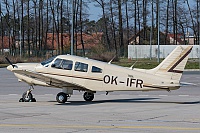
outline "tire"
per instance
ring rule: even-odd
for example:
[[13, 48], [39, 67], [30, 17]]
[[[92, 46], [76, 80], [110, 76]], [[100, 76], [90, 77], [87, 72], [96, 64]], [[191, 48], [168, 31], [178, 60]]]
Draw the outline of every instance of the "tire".
[[83, 96], [84, 100], [87, 101], [92, 101], [94, 98], [94, 94], [90, 92], [85, 92]]
[[28, 96], [26, 96], [27, 92], [24, 92], [22, 96], [24, 102], [30, 102], [32, 100], [33, 96], [31, 92], [28, 93]]
[[19, 102], [24, 102], [24, 99], [22, 98], [20, 98]]
[[56, 99], [58, 103], [65, 103], [67, 100], [67, 94], [63, 92], [61, 92], [57, 94]]
[[32, 98], [31, 102], [36, 102], [36, 99], [34, 98]]

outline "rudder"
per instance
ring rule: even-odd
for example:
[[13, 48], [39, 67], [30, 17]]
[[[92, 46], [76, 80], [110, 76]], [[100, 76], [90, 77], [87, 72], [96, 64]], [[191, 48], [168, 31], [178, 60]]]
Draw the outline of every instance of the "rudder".
[[188, 56], [191, 51], [193, 46], [183, 45], [179, 45], [156, 67], [153, 69], [151, 69], [155, 75], [162, 76], [162, 77], [166, 77], [168, 79], [179, 81], [181, 77], [186, 64], [188, 59]]

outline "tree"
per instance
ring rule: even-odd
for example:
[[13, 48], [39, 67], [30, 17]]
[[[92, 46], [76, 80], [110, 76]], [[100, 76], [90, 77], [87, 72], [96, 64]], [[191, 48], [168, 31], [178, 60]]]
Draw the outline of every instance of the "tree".
[[120, 56], [125, 56], [125, 53], [124, 55], [125, 52], [124, 53], [125, 48], [125, 46], [123, 42], [123, 31], [122, 16], [122, 4], [121, 0], [118, 0], [118, 14], [119, 28], [119, 40], [120, 52]]
[[106, 4], [104, 0], [95, 0], [93, 1], [97, 2], [102, 9], [102, 13], [103, 13], [102, 19], [104, 24], [103, 26], [103, 30], [105, 34], [106, 41], [106, 45], [109, 47], [107, 47], [109, 51], [111, 51], [110, 42], [109, 36], [108, 33], [108, 27], [107, 20], [108, 20], [106, 16], [105, 7]]
[[1, 20], [0, 18], [1, 22], [1, 27], [0, 25], [1, 29], [1, 45], [2, 49], [1, 50], [1, 54], [3, 54], [3, 49], [4, 45], [3, 44], [4, 30], [3, 25], [3, 20], [2, 9], [1, 2], [0, 5], [0, 10], [1, 16], [0, 14]]
[[[174, 33], [175, 40], [177, 40], [179, 32], [183, 34], [183, 38], [186, 42], [185, 37], [186, 32], [192, 32], [196, 38], [195, 44], [199, 44], [199, 6], [200, 0], [193, 0], [196, 4], [192, 5], [188, 0], [181, 1], [175, 0], [159, 0], [161, 6], [160, 10], [156, 10], [158, 4], [158, 0], [83, 0], [74, 0], [73, 2], [75, 7], [74, 12], [74, 16], [72, 16], [71, 7], [71, 0], [61, 0], [57, 1], [53, 0], [3, 0], [0, 4], [0, 24], [1, 46], [2, 48], [4, 44], [3, 36], [8, 36], [11, 38], [8, 42], [10, 50], [9, 54], [16, 55], [21, 55], [20, 50], [23, 52], [21, 56], [45, 56], [49, 43], [48, 39], [49, 33], [52, 33], [52, 44], [51, 54], [63, 54], [70, 49], [64, 45], [64, 33], [70, 35], [71, 29], [70, 19], [73, 17], [75, 21], [75, 25], [72, 31], [80, 35], [83, 57], [85, 54], [84, 38], [83, 37], [84, 33], [90, 33], [103, 32], [104, 40], [103, 44], [107, 51], [111, 52], [115, 51], [115, 55], [126, 56], [130, 36], [135, 35], [139, 35], [139, 44], [149, 44], [150, 41], [149, 36], [149, 28], [151, 24], [153, 31], [151, 37], [153, 44], [156, 44], [156, 32], [159, 22], [162, 26], [160, 31], [165, 32], [165, 45], [168, 41], [168, 33]], [[96, 21], [90, 21], [89, 19], [87, 2], [91, 2], [102, 9], [102, 16]], [[158, 11], [160, 14], [162, 21], [158, 22]], [[152, 15], [149, 15], [150, 5], [151, 4]], [[156, 26], [154, 26], [154, 15], [156, 19]], [[22, 38], [19, 37], [19, 31], [21, 31]], [[21, 40], [21, 42], [18, 41], [18, 45], [16, 45], [17, 40]], [[56, 47], [54, 46], [55, 40], [57, 45]], [[2, 49], [0, 54], [4, 54]], [[138, 33], [142, 30], [142, 34]], [[177, 45], [177, 41], [173, 43]], [[56, 53], [52, 52], [56, 49]], [[76, 41], [78, 38], [74, 38]], [[20, 42], [22, 47], [20, 48]], [[152, 16], [153, 19], [149, 18]]]
[[129, 25], [129, 20], [128, 7], [128, 0], [125, 0], [125, 10], [126, 14], [125, 12], [126, 16], [126, 27], [127, 31], [126, 35], [127, 39], [126, 38], [127, 42], [126, 40], [125, 45], [124, 54], [127, 58], [128, 54], [128, 48], [129, 40], [130, 36], [129, 38], [130, 34], [129, 36], [130, 33], [129, 30], [130, 32], [129, 28], [130, 30]]
[[80, 0], [80, 30], [81, 34], [81, 38], [82, 52], [84, 57], [85, 55], [85, 51], [83, 39], [83, 28], [82, 15], [82, 9], [83, 3], [82, 5], [82, 0]]
[[110, 5], [111, 19], [112, 31], [111, 29], [112, 36], [113, 40], [112, 38], [115, 50], [115, 53], [118, 57], [118, 51], [117, 44], [116, 40], [117, 42], [116, 34], [116, 32], [115, 28], [116, 30], [115, 25], [114, 19], [113, 8], [113, 4], [112, 0], [110, 0], [109, 6]]

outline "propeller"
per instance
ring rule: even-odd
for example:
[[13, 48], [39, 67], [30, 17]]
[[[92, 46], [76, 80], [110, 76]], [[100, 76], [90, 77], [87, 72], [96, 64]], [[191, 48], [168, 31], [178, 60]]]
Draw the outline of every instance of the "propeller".
[[14, 65], [6, 56], [5, 58], [10, 65], [12, 65], [13, 68], [18, 66], [16, 65]]

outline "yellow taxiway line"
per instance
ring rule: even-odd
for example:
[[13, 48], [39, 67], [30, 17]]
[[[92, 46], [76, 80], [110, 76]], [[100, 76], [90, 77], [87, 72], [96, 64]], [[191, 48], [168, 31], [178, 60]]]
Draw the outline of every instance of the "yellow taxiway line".
[[92, 126], [84, 125], [56, 125], [40, 124], [0, 124], [0, 127], [22, 127], [43, 128], [70, 128], [72, 129], [77, 128], [81, 129], [79, 128], [86, 129], [84, 128], [93, 129], [157, 129], [174, 130], [200, 130], [200, 128], [190, 127], [178, 127], [162, 126], [104, 126], [90, 125]]

